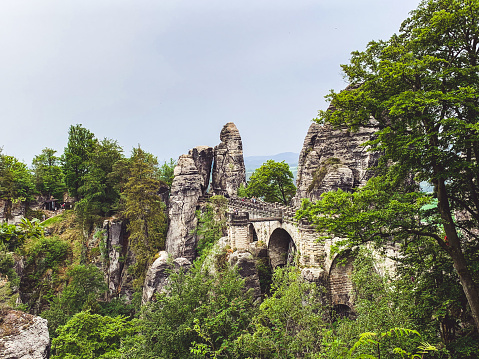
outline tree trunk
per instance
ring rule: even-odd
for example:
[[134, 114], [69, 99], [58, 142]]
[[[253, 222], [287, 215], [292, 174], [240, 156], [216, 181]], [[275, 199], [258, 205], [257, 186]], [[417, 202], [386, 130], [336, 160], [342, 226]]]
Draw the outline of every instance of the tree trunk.
[[444, 228], [448, 241], [448, 253], [451, 257], [453, 261], [453, 265], [458, 275], [472, 313], [473, 318], [475, 323], [476, 329], [479, 333], [479, 292], [477, 287], [467, 266], [467, 263], [462, 250], [460, 240], [455, 226], [450, 207], [444, 180], [440, 179], [435, 182], [438, 201], [438, 208], [444, 223]]

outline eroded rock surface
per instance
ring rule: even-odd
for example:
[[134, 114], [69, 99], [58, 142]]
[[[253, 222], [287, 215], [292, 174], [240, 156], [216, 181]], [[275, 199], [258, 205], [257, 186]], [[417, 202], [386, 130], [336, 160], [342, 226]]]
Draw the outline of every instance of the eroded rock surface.
[[201, 186], [202, 195], [205, 195], [209, 185], [214, 154], [214, 148], [207, 146], [197, 146], [189, 151], [189, 155], [191, 155], [197, 168], [199, 173], [203, 179], [203, 182]]
[[23, 312], [3, 308], [0, 312], [0, 358], [11, 359], [45, 359], [49, 357], [50, 347], [50, 339], [47, 324], [47, 320], [40, 317], [31, 315]]
[[143, 288], [142, 305], [150, 301], [156, 293], [160, 293], [167, 284], [171, 270], [178, 272], [182, 269], [187, 270], [191, 266], [191, 262], [185, 258], [176, 258], [170, 263], [168, 253], [165, 251], [160, 251], [159, 256], [148, 270]]
[[195, 258], [197, 241], [196, 232], [197, 219], [195, 214], [198, 200], [202, 193], [203, 179], [199, 172], [191, 155], [182, 155], [179, 159], [174, 171], [175, 176], [172, 184], [169, 207], [169, 214], [170, 224], [168, 230], [166, 241], [166, 251], [174, 258], [184, 257], [191, 261]]
[[229, 259], [229, 264], [232, 266], [237, 266], [238, 270], [238, 274], [245, 279], [245, 287], [247, 290], [252, 289], [253, 293], [253, 297], [257, 299], [261, 297], [261, 293], [260, 280], [257, 268], [257, 261], [255, 257], [249, 252], [243, 250], [239, 250], [230, 254]]
[[231, 122], [224, 126], [220, 134], [221, 143], [215, 147], [214, 154], [214, 160], [212, 178], [212, 190], [214, 194], [221, 195], [236, 196], [237, 191], [241, 184], [246, 184], [246, 175], [244, 163], [242, 141], [238, 130], [235, 124]]
[[313, 123], [309, 129], [303, 145], [298, 164], [297, 185], [297, 192], [293, 202], [297, 207], [303, 197], [313, 201], [318, 200], [321, 194], [328, 191], [340, 189], [347, 191], [365, 184], [373, 175], [370, 168], [376, 165], [379, 157], [378, 153], [369, 152], [367, 147], [361, 144], [373, 138], [376, 128], [362, 128], [357, 132], [351, 132], [343, 130], [335, 130], [330, 126]]

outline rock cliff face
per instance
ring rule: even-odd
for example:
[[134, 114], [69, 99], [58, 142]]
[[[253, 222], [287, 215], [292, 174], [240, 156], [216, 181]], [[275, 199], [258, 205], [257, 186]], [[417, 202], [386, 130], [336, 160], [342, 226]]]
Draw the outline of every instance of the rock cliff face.
[[108, 261], [104, 263], [104, 271], [108, 286], [108, 297], [110, 298], [122, 296], [131, 301], [134, 290], [132, 284], [133, 278], [128, 273], [127, 268], [134, 263], [133, 255], [129, 249], [129, 243], [125, 223], [117, 219], [104, 220], [103, 227], [104, 234], [103, 239], [105, 242], [105, 253], [108, 257]]
[[179, 159], [174, 171], [175, 176], [172, 184], [171, 191], [169, 209], [169, 214], [170, 224], [168, 230], [166, 241], [166, 251], [174, 258], [184, 257], [191, 261], [195, 258], [197, 241], [195, 232], [197, 223], [197, 219], [195, 213], [199, 197], [202, 193], [202, 185], [204, 185], [204, 179], [200, 174], [191, 155], [182, 155]]
[[246, 184], [246, 178], [243, 153], [242, 141], [239, 132], [234, 123], [230, 122], [224, 126], [220, 134], [221, 143], [215, 147], [214, 154], [214, 160], [212, 178], [212, 192], [216, 195], [223, 195], [236, 196], [237, 190], [241, 184]]
[[177, 258], [170, 262], [168, 260], [168, 253], [165, 251], [160, 251], [159, 256], [148, 270], [143, 288], [142, 305], [150, 301], [156, 293], [160, 293], [167, 284], [171, 269], [178, 272], [182, 269], [187, 270], [191, 266], [191, 262], [185, 258]]
[[50, 347], [50, 339], [47, 324], [47, 320], [42, 318], [18, 311], [5, 309], [0, 310], [0, 357], [14, 359], [45, 359], [49, 357]]
[[367, 152], [368, 147], [360, 145], [373, 138], [376, 129], [362, 128], [357, 132], [352, 132], [334, 129], [330, 126], [313, 123], [309, 129], [303, 145], [298, 164], [297, 187], [297, 192], [293, 201], [294, 205], [299, 206], [302, 198], [306, 198], [313, 201], [318, 200], [321, 194], [328, 191], [340, 189], [348, 192], [353, 188], [364, 185], [373, 174], [369, 167], [376, 165], [379, 157], [378, 153]]
[[212, 147], [204, 146], [197, 146], [189, 151], [189, 155], [192, 157], [201, 177], [203, 178], [203, 182], [201, 186], [202, 195], [205, 195], [208, 188], [210, 179], [212, 163], [213, 163], [214, 150]]

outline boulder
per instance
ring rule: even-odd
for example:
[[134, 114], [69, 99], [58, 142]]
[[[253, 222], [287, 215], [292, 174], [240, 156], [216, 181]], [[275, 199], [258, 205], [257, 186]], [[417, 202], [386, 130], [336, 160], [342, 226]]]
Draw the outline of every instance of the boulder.
[[201, 186], [202, 195], [206, 194], [209, 184], [211, 173], [211, 169], [213, 161], [214, 149], [208, 146], [197, 146], [189, 151], [189, 155], [191, 155], [197, 168], [200, 175], [203, 179]]
[[179, 159], [174, 171], [175, 176], [172, 185], [168, 213], [170, 222], [166, 240], [166, 251], [174, 258], [184, 257], [191, 261], [196, 257], [196, 246], [197, 242], [196, 231], [197, 220], [196, 215], [196, 211], [198, 200], [202, 193], [202, 187], [204, 181], [197, 168], [191, 155], [182, 155]]
[[0, 309], [0, 357], [7, 359], [44, 359], [49, 357], [50, 351], [50, 339], [47, 324], [47, 320], [40, 317], [31, 315], [23, 312], [9, 309]]
[[177, 258], [172, 261], [169, 260], [168, 252], [164, 251], [159, 252], [159, 256], [150, 267], [147, 272], [143, 289], [142, 304], [144, 304], [152, 300], [153, 296], [157, 293], [161, 293], [166, 285], [167, 285], [169, 276], [172, 270], [178, 272], [182, 269], [188, 270], [191, 265], [191, 262], [185, 258]]
[[230, 122], [224, 126], [220, 134], [221, 143], [214, 148], [214, 160], [212, 178], [212, 192], [216, 195], [221, 195], [236, 196], [238, 188], [243, 184], [246, 185], [246, 175], [244, 163], [242, 141], [238, 130], [234, 123]]

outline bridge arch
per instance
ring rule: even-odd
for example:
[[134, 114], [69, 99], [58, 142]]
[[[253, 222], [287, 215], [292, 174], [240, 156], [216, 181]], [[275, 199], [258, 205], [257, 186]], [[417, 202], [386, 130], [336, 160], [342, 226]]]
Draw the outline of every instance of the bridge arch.
[[353, 305], [354, 298], [352, 293], [354, 288], [352, 280], [353, 266], [354, 258], [349, 250], [344, 253], [337, 256], [333, 260], [329, 272], [329, 288], [331, 303], [334, 308], [343, 315], [347, 312], [350, 312]]
[[269, 238], [268, 245], [268, 252], [270, 260], [271, 266], [273, 269], [279, 266], [281, 267], [291, 262], [296, 251], [296, 246], [291, 235], [285, 229], [281, 228], [276, 228], [271, 234]]

